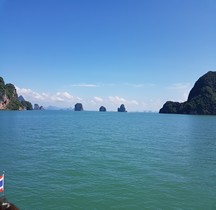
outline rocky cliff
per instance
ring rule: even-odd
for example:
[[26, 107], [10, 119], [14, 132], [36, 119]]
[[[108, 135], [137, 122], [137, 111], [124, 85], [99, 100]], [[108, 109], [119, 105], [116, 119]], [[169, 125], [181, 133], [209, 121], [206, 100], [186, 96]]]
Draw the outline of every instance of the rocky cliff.
[[76, 103], [74, 109], [74, 111], [83, 111], [83, 105], [80, 103]]
[[127, 112], [125, 107], [124, 104], [120, 104], [122, 105], [116, 110], [119, 112]]
[[100, 112], [106, 112], [106, 108], [103, 106], [102, 105], [99, 109]]
[[44, 107], [42, 106], [37, 105], [39, 104], [34, 104], [34, 110], [44, 110]]
[[165, 103], [161, 109], [160, 109], [159, 113], [166, 113], [185, 114], [189, 114], [210, 115], [216, 115], [216, 72], [210, 71], [209, 71], [195, 82], [194, 86], [191, 90], [188, 97], [187, 101], [182, 103], [169, 101]]
[[24, 101], [23, 102], [19, 101], [19, 100], [16, 89], [14, 85], [9, 83], [10, 84], [5, 84], [5, 83], [2, 77], [0, 77], [0, 110], [20, 110], [29, 109], [30, 105], [30, 102]]

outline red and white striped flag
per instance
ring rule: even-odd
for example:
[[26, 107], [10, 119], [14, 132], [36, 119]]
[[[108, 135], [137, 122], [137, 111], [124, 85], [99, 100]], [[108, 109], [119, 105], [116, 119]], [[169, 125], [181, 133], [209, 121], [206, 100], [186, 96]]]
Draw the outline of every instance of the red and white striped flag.
[[4, 191], [4, 174], [0, 176], [0, 193]]

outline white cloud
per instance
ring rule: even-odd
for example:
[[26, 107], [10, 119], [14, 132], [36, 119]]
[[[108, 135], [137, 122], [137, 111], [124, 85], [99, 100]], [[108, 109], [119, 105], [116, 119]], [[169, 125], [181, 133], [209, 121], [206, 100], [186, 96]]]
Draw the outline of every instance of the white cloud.
[[25, 99], [33, 103], [37, 103], [47, 105], [58, 105], [62, 106], [66, 105], [70, 105], [70, 106], [77, 101], [82, 101], [82, 99], [78, 97], [74, 97], [74, 96], [67, 92], [59, 92], [52, 94], [46, 93], [44, 92], [40, 94], [30, 89], [16, 87], [16, 88], [18, 95], [22, 95]]
[[96, 97], [92, 97], [94, 98], [90, 100], [91, 104], [93, 104], [95, 106], [100, 106], [103, 102], [104, 104], [104, 100], [101, 98], [97, 96], [94, 96]]
[[139, 103], [135, 100], [127, 100], [121, 97], [117, 96], [109, 96], [108, 99], [111, 103], [118, 105], [121, 103], [123, 103], [127, 105], [139, 105]]
[[31, 90], [32, 89], [28, 89], [16, 87], [16, 89], [19, 95], [21, 95], [25, 98], [30, 98], [27, 100], [34, 99], [42, 101], [45, 99], [46, 95], [44, 94], [40, 94], [36, 92]]
[[63, 92], [62, 95], [63, 96], [68, 99], [73, 99], [74, 97], [67, 92]]
[[133, 101], [129, 101], [129, 103], [136, 105], [140, 105], [139, 104], [136, 100], [131, 100]]
[[166, 87], [167, 91], [168, 89], [169, 95], [169, 100], [174, 101], [182, 102], [186, 101], [189, 93], [192, 87], [193, 86], [189, 83], [175, 83], [170, 86]]
[[115, 104], [124, 103], [127, 101], [125, 99], [118, 96], [109, 96], [108, 99], [109, 101]]
[[22, 95], [26, 100], [31, 102], [32, 104], [36, 103], [45, 107], [47, 106], [68, 107], [73, 107], [75, 103], [79, 102], [83, 103], [84, 109], [87, 110], [98, 110], [101, 105], [105, 106], [106, 107], [108, 111], [116, 111], [118, 107], [122, 104], [124, 104], [127, 110], [130, 111], [139, 111], [150, 110], [157, 111], [162, 105], [162, 101], [158, 101], [155, 99], [151, 101], [147, 99], [148, 100], [139, 101], [135, 99], [131, 99], [125, 98], [121, 96], [111, 96], [104, 98], [103, 98], [99, 96], [95, 96], [91, 98], [83, 98], [78, 96], [74, 96], [72, 95], [68, 92], [63, 92], [49, 93], [45, 92], [39, 93], [30, 89], [16, 87], [18, 95]]
[[152, 83], [148, 83], [146, 84], [131, 84], [130, 86], [134, 87], [135, 88], [147, 88], [154, 87], [157, 85]]
[[104, 100], [102, 98], [95, 96], [94, 99], [94, 101], [99, 102], [103, 102]]
[[76, 96], [76, 100], [81, 101], [83, 101], [83, 98], [77, 97]]
[[170, 86], [166, 88], [170, 89], [179, 90], [185, 89], [189, 90], [187, 89], [191, 89], [191, 84], [189, 83], [175, 83]]
[[71, 86], [76, 87], [98, 87], [98, 85], [94, 84], [74, 84]]
[[143, 84], [136, 84], [132, 86], [136, 88], [142, 88], [146, 86]]
[[50, 96], [46, 93], [42, 93], [42, 96], [47, 97], [48, 97]]

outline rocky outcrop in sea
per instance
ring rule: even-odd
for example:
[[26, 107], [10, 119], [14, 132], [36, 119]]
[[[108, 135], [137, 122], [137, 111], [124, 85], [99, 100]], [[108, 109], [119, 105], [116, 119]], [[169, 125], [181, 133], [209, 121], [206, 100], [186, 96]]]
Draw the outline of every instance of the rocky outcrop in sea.
[[177, 102], [167, 101], [160, 110], [159, 113], [183, 114], [189, 114], [210, 115], [216, 115], [216, 72], [210, 71], [209, 71], [198, 79], [195, 83], [189, 94], [187, 101], [186, 101], [182, 103]]
[[100, 112], [106, 112], [106, 108], [103, 106], [102, 105], [99, 109]]
[[39, 104], [34, 104], [34, 110], [44, 110], [44, 107], [42, 106], [37, 105]]
[[82, 103], [76, 103], [74, 109], [74, 111], [83, 111], [83, 107]]
[[119, 112], [127, 112], [125, 107], [124, 104], [120, 104], [122, 105], [116, 110]]

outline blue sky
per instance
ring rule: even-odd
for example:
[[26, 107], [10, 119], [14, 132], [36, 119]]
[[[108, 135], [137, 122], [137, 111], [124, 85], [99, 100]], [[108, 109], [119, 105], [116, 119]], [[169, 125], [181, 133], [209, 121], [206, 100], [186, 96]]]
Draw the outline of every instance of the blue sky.
[[167, 100], [182, 101], [186, 100], [189, 92], [195, 81], [207, 71], [216, 69], [216, 0], [211, 0], [0, 0], [0, 74], [4, 79], [6, 83], [13, 83], [16, 87], [19, 94], [23, 95], [26, 100], [45, 106], [74, 107], [74, 103], [81, 102], [86, 110], [98, 110], [101, 105], [106, 106], [108, 111], [114, 111], [123, 103], [128, 111], [158, 111]]

